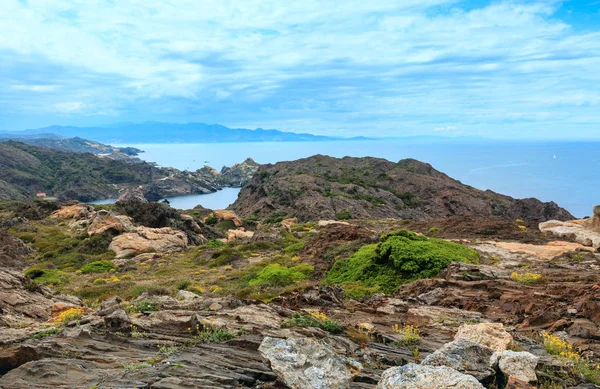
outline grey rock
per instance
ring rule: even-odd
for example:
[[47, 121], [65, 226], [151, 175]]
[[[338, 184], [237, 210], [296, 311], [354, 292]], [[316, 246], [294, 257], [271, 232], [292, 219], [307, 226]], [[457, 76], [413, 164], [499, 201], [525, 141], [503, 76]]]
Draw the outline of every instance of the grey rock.
[[437, 366], [446, 366], [465, 374], [473, 376], [480, 381], [494, 376], [495, 372], [494, 367], [498, 359], [494, 355], [494, 350], [481, 344], [468, 339], [462, 338], [446, 344], [444, 346], [428, 356], [423, 360], [422, 365]]
[[530, 382], [537, 381], [537, 378], [535, 370], [539, 359], [538, 357], [528, 352], [515, 352], [507, 349], [500, 357], [499, 362], [499, 367], [503, 374], [509, 377], [513, 377], [526, 382]]
[[131, 323], [131, 321], [126, 311], [122, 309], [117, 309], [110, 314], [104, 318], [104, 323], [107, 329], [113, 331], [117, 331], [128, 330]]
[[344, 389], [349, 388], [354, 376], [359, 373], [362, 367], [358, 362], [336, 355], [331, 349], [315, 339], [307, 338], [298, 338], [282, 339], [266, 337], [260, 345], [259, 350], [263, 357], [270, 361], [272, 369], [286, 386], [292, 389]]
[[386, 370], [377, 386], [377, 389], [432, 389], [436, 388], [461, 389], [480, 389], [485, 388], [473, 376], [463, 374], [455, 370], [445, 366], [431, 366], [412, 364], [413, 363], [400, 367], [396, 367]]

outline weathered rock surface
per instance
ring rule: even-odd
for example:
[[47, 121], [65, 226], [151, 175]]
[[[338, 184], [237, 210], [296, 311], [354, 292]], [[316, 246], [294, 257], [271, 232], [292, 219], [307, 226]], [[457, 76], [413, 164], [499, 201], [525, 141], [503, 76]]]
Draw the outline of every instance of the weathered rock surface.
[[503, 374], [508, 377], [512, 377], [525, 382], [530, 382], [537, 381], [537, 376], [535, 370], [539, 359], [540, 358], [528, 352], [516, 352], [509, 350], [502, 352], [499, 361], [499, 367]]
[[110, 231], [117, 234], [129, 231], [133, 228], [133, 223], [129, 217], [104, 210], [98, 210], [93, 216], [87, 231], [89, 235], [100, 234]]
[[446, 366], [465, 374], [471, 375], [480, 381], [493, 377], [495, 374], [494, 366], [497, 362], [495, 357], [493, 357], [495, 351], [490, 348], [468, 339], [461, 338], [452, 342], [445, 344], [444, 346], [428, 356], [423, 360], [422, 365], [437, 366]]
[[9, 234], [3, 230], [0, 230], [0, 268], [8, 268], [21, 269], [25, 267], [23, 259], [34, 251], [21, 240]]
[[481, 323], [472, 325], [468, 324], [462, 325], [458, 330], [455, 336], [455, 340], [467, 339], [481, 344], [492, 349], [494, 352], [501, 352], [505, 351], [507, 346], [513, 341], [513, 337], [505, 330], [502, 323]]
[[227, 210], [215, 210], [211, 215], [217, 218], [219, 222], [227, 221], [231, 221], [235, 226], [235, 227], [239, 227], [243, 226], [243, 222], [233, 211]]
[[266, 337], [259, 348], [262, 356], [270, 361], [271, 367], [285, 385], [291, 389], [344, 389], [349, 388], [354, 376], [359, 373], [362, 367], [359, 363], [339, 356], [319, 341], [308, 338], [298, 338], [282, 339]]
[[116, 259], [130, 257], [144, 253], [165, 253], [177, 251], [184, 249], [188, 244], [188, 240], [186, 234], [168, 227], [160, 228], [140, 227], [135, 228], [134, 232], [125, 233], [118, 236], [114, 237], [109, 247], [116, 255]]
[[553, 220], [541, 223], [540, 222], [539, 229], [543, 232], [550, 233], [557, 237], [564, 238], [574, 238], [575, 241], [585, 246], [589, 246], [595, 249], [600, 248], [600, 228], [596, 227], [597, 223], [596, 216], [588, 220], [561, 221]]
[[89, 219], [95, 211], [91, 206], [84, 204], [76, 204], [72, 205], [64, 206], [59, 209], [51, 214], [51, 217], [66, 219]]
[[132, 188], [127, 190], [119, 196], [115, 203], [118, 205], [127, 204], [143, 204], [148, 202], [143, 193], [141, 189], [137, 188]]
[[478, 389], [485, 388], [472, 376], [463, 374], [455, 370], [445, 366], [430, 366], [411, 364], [400, 367], [396, 367], [389, 369], [384, 372], [376, 389], [432, 389], [436, 388], [461, 389]]

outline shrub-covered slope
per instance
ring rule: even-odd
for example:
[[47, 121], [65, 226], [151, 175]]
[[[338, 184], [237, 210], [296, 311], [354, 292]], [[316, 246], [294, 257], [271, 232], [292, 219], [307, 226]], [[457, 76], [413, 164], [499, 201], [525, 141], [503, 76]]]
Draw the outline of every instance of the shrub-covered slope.
[[261, 166], [250, 183], [243, 188], [237, 200], [231, 208], [242, 216], [276, 220], [288, 217], [296, 217], [300, 220], [366, 218], [394, 218], [416, 220], [424, 220], [449, 217], [454, 215], [487, 217], [496, 216], [514, 220], [518, 218], [531, 223], [553, 219], [566, 220], [574, 218], [571, 214], [554, 203], [543, 203], [536, 199], [516, 199], [489, 191], [482, 191], [463, 184], [434, 169], [431, 165], [410, 159], [401, 160], [397, 163], [372, 157], [360, 158], [345, 157], [341, 159], [318, 155], [303, 159]]

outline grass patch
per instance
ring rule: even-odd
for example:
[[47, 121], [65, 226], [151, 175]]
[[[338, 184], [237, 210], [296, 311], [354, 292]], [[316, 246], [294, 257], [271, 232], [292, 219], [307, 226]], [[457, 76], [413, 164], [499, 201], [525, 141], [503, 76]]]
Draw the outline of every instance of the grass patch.
[[101, 261], [96, 261], [86, 264], [80, 268], [81, 273], [85, 274], [90, 273], [101, 273], [108, 272], [117, 268], [111, 261], [105, 260]]
[[71, 279], [71, 276], [65, 272], [55, 269], [44, 269], [38, 266], [27, 269], [24, 274], [33, 280], [37, 283], [48, 285], [56, 286], [61, 285], [67, 282]]
[[296, 313], [292, 315], [292, 318], [282, 323], [282, 327], [315, 327], [320, 328], [324, 330], [333, 334], [338, 334], [343, 332], [343, 327], [338, 323], [334, 321], [327, 318], [325, 314], [315, 312], [310, 314], [304, 314]]
[[32, 334], [32, 339], [42, 339], [62, 333], [63, 329], [55, 327], [53, 327], [46, 330], [43, 330], [38, 332], [33, 335]]
[[257, 277], [249, 281], [249, 285], [253, 286], [258, 285], [277, 286], [281, 287], [290, 285], [298, 281], [308, 279], [311, 273], [314, 269], [313, 266], [305, 264], [300, 264], [293, 267], [286, 267], [279, 264], [271, 264], [267, 266], [259, 273]]

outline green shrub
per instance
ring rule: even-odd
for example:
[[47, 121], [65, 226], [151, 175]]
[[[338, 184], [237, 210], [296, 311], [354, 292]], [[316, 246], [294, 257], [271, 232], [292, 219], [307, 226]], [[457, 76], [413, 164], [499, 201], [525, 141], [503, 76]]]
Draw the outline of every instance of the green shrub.
[[326, 331], [334, 334], [338, 334], [343, 332], [343, 328], [340, 324], [325, 317], [320, 319], [312, 315], [296, 313], [292, 315], [292, 318], [282, 323], [282, 327], [313, 327], [320, 328]]
[[219, 240], [211, 240], [202, 246], [204, 248], [221, 248], [226, 246], [227, 245], [223, 242]]
[[285, 219], [287, 215], [286, 213], [281, 211], [282, 212], [278, 212], [274, 213], [269, 217], [264, 219], [263, 222], [265, 224], [274, 224], [279, 223]]
[[228, 247], [215, 251], [212, 255], [212, 258], [215, 260], [209, 265], [214, 266], [223, 266], [228, 264], [233, 261], [238, 260], [243, 258], [242, 253], [235, 249]]
[[344, 210], [336, 214], [336, 218], [339, 220], [347, 220], [352, 218], [351, 214], [349, 210]]
[[295, 255], [299, 253], [305, 246], [305, 242], [299, 242], [290, 245], [286, 247], [282, 250], [285, 254], [291, 255]]
[[128, 313], [138, 313], [152, 311], [157, 311], [159, 306], [155, 303], [148, 301], [144, 300], [139, 302], [134, 302], [126, 306], [125, 309]]
[[31, 268], [25, 271], [25, 275], [34, 280], [38, 283], [46, 285], [51, 285], [56, 286], [64, 283], [68, 281], [71, 275], [56, 269], [44, 269], [37, 267], [39, 268]]
[[479, 258], [477, 251], [458, 244], [438, 239], [425, 237], [405, 230], [401, 230], [382, 236], [378, 244], [371, 244], [363, 246], [349, 258], [336, 261], [325, 279], [332, 284], [360, 283], [362, 287], [378, 287], [386, 293], [392, 292], [400, 285], [417, 279], [434, 277], [438, 274], [449, 264], [454, 261], [458, 262], [477, 263]]
[[314, 268], [310, 265], [302, 264], [289, 268], [278, 264], [271, 264], [266, 267], [259, 273], [257, 277], [249, 281], [249, 285], [253, 286], [256, 285], [283, 286], [288, 286], [298, 281], [308, 279]]
[[176, 283], [176, 288], [179, 290], [185, 290], [192, 285], [192, 282], [189, 280], [181, 280]]
[[218, 222], [218, 218], [212, 215], [210, 215], [205, 219], [204, 223], [210, 226], [213, 226], [217, 224]]
[[38, 332], [33, 335], [32, 334], [32, 339], [41, 339], [55, 335], [60, 334], [63, 330], [60, 328], [53, 327], [46, 330], [43, 330]]
[[96, 261], [89, 263], [85, 265], [80, 268], [81, 273], [85, 274], [90, 273], [101, 273], [108, 272], [116, 267], [111, 261], [105, 260]]

